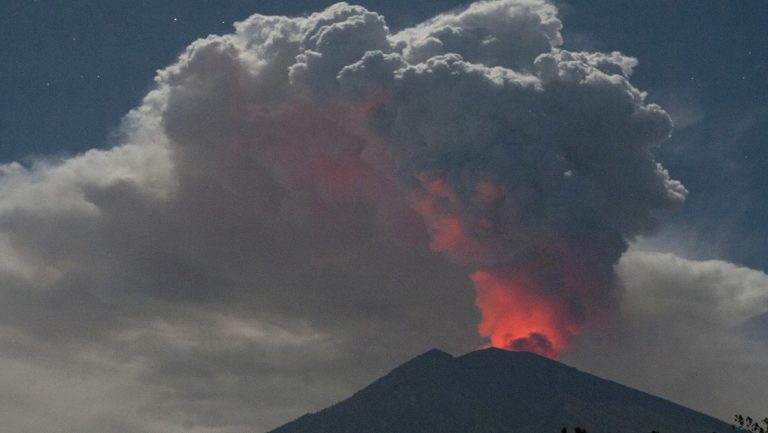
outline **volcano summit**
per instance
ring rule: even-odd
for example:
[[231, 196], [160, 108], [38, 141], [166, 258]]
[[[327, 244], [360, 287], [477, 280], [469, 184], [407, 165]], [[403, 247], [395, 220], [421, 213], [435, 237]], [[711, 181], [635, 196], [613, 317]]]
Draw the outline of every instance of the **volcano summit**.
[[346, 400], [317, 413], [306, 415], [269, 433], [422, 433], [553, 433], [579, 426], [596, 433], [649, 432], [689, 433], [730, 432], [732, 427], [717, 419], [654, 396], [583, 372], [558, 362], [527, 352], [512, 352], [491, 348], [456, 357], [438, 350], [431, 350], [407, 362]]

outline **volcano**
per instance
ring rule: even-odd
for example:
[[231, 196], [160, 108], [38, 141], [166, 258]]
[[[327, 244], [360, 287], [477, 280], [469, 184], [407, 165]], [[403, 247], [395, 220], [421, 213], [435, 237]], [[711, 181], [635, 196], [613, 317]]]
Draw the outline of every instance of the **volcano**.
[[731, 426], [717, 419], [643, 392], [580, 371], [564, 364], [527, 352], [512, 352], [491, 348], [456, 357], [438, 350], [431, 350], [403, 364], [348, 399], [314, 414], [308, 414], [269, 433], [558, 433], [563, 428], [581, 427], [592, 433], [649, 433], [654, 430], [663, 433], [724, 433], [732, 431]]

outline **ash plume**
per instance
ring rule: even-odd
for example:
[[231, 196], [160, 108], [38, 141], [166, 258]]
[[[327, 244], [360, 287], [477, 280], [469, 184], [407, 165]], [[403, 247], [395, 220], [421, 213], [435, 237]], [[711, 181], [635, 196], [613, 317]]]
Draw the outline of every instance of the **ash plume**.
[[657, 223], [652, 212], [678, 207], [688, 192], [654, 160], [651, 150], [671, 134], [672, 119], [657, 105], [644, 103], [645, 95], [628, 82], [637, 60], [618, 54], [571, 52], [561, 49], [560, 22], [552, 5], [538, 1], [490, 1], [473, 4], [466, 11], [438, 16], [426, 23], [387, 37], [383, 19], [359, 8], [335, 5], [302, 39], [310, 42], [291, 69], [292, 84], [308, 91], [316, 105], [356, 102], [371, 111], [365, 119], [386, 151], [411, 207], [422, 216], [430, 236], [430, 246], [457, 263], [477, 267], [472, 277], [483, 317], [479, 332], [498, 347], [526, 348], [552, 357], [564, 349], [588, 317], [604, 315], [614, 302], [614, 267], [633, 236], [651, 231]]
[[[679, 207], [687, 191], [656, 162], [651, 151], [671, 133], [671, 117], [628, 82], [636, 61], [619, 53], [570, 52], [564, 49], [555, 7], [542, 0], [489, 0], [393, 34], [381, 15], [343, 2], [304, 18], [254, 16], [236, 25], [236, 33], [196, 40], [176, 63], [158, 73], [156, 87], [125, 120], [126, 143], [109, 151], [94, 151], [58, 164], [29, 168], [5, 166], [3, 229], [14, 229], [8, 241], [23, 246], [38, 235], [22, 217], [30, 208], [54, 206], [46, 218], [60, 218], [63, 225], [82, 217], [68, 232], [79, 238], [75, 253], [89, 255], [88, 246], [119, 251], [92, 261], [119, 275], [127, 262], [150, 269], [165, 262], [185, 277], [176, 279], [125, 269], [125, 282], [162, 297], [210, 297], [210, 287], [247, 286], [257, 275], [273, 292], [262, 304], [291, 309], [279, 295], [303, 297], [305, 282], [292, 281], [273, 269], [290, 268], [289, 263], [318, 263], [318, 257], [349, 257], [367, 248], [372, 258], [385, 251], [381, 240], [428, 246], [470, 272], [482, 316], [479, 332], [500, 348], [523, 348], [556, 357], [588, 320], [608, 315], [615, 301], [614, 266], [627, 247], [627, 239], [654, 229], [654, 211]], [[153, 236], [124, 220], [125, 211], [169, 229]], [[177, 252], [184, 245], [168, 233], [203, 233], [181, 260]], [[220, 241], [233, 229], [244, 235], [229, 245]], [[13, 197], [39, 197], [40, 201], [16, 203]], [[114, 244], [115, 231], [129, 240]]]

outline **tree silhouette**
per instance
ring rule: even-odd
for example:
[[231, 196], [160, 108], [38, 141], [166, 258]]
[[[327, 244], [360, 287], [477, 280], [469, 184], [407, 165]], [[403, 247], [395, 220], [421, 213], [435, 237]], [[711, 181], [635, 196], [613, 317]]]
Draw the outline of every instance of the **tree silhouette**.
[[768, 433], [768, 416], [761, 421], [757, 421], [750, 417], [749, 416], [745, 417], [740, 414], [736, 414], [734, 418], [735, 421], [738, 426], [738, 428], [752, 433]]
[[[749, 433], [768, 433], [768, 417], [767, 417], [760, 421], [748, 416], [744, 416], [740, 414], [735, 414], [734, 419], [736, 425], [732, 426], [733, 431], [737, 429]], [[576, 427], [574, 430], [575, 433], [588, 433], [586, 430], [580, 427]], [[564, 426], [560, 433], [568, 433], [568, 429]], [[654, 429], [651, 433], [661, 433], [655, 430]]]

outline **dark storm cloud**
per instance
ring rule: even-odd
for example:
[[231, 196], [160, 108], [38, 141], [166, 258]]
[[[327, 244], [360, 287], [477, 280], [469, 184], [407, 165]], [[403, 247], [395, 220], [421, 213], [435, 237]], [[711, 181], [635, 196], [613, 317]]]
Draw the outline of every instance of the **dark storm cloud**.
[[[654, 227], [653, 211], [678, 207], [687, 191], [653, 160], [651, 149], [670, 134], [669, 116], [628, 82], [635, 60], [617, 53], [575, 53], [561, 50], [560, 22], [552, 5], [538, 0], [482, 2], [392, 35], [381, 15], [344, 3], [302, 18], [253, 16], [235, 25], [236, 33], [194, 41], [174, 64], [158, 73], [155, 87], [125, 119], [123, 144], [62, 160], [0, 166], [0, 354], [0, 384], [19, 404], [0, 404], [0, 414], [17, 431], [91, 431], [238, 432], [263, 430], [342, 397], [400, 361], [435, 345], [459, 353], [483, 344], [475, 335], [477, 318], [466, 265], [492, 265], [520, 259], [559, 234], [597, 256], [595, 268], [610, 277], [627, 239]], [[441, 242], [440, 220], [458, 210], [467, 217], [468, 249]], [[450, 188], [437, 192], [452, 205], [432, 214], [418, 207], [419, 199], [436, 192], [428, 185], [439, 178]]]

